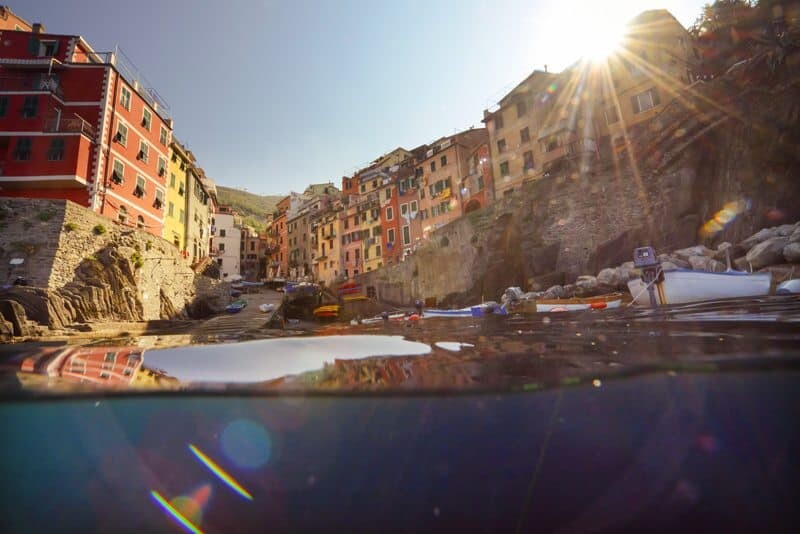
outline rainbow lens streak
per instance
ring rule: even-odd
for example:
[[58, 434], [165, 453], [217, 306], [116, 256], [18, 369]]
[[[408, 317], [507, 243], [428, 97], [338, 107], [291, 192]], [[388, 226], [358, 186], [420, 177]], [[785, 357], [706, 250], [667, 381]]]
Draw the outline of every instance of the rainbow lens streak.
[[246, 490], [234, 479], [229, 475], [217, 464], [196, 447], [192, 444], [189, 444], [189, 448], [196, 457], [214, 474], [223, 482], [240, 495], [248, 500], [253, 500], [252, 495]]
[[158, 504], [168, 513], [182, 526], [188, 531], [194, 534], [202, 534], [203, 531], [193, 524], [156, 491], [151, 491], [151, 495]]

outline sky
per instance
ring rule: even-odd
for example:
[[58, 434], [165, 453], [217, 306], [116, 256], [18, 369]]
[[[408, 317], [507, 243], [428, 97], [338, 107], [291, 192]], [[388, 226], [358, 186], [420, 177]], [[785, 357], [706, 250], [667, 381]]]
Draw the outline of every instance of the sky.
[[258, 193], [279, 195], [302, 190], [309, 184], [332, 181], [341, 187], [341, 179], [400, 145], [409, 149], [472, 126], [480, 127], [484, 109], [490, 107], [535, 69], [561, 70], [584, 55], [592, 54], [611, 28], [618, 33], [623, 23], [645, 9], [668, 8], [684, 26], [691, 26], [705, 0], [524, 0], [357, 1], [189, 0], [5, 0], [13, 11], [30, 22], [43, 22], [48, 32], [82, 35], [97, 52], [122, 49], [168, 104], [175, 123], [175, 135], [194, 152], [200, 164], [217, 183]]

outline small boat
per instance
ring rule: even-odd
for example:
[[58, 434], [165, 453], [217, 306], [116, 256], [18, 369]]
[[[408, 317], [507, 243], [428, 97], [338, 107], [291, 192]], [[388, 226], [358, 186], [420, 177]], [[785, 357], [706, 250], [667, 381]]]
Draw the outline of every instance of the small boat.
[[459, 309], [448, 310], [444, 309], [423, 309], [422, 318], [439, 317], [482, 317], [490, 315], [506, 315], [507, 311], [501, 306], [494, 302], [487, 302], [479, 305], [472, 306]]
[[385, 321], [402, 321], [407, 319], [407, 315], [402, 312], [387, 314], [386, 317], [380, 315], [360, 320], [360, 322], [356, 319], [354, 323], [351, 321], [352, 324], [377, 324], [381, 323]]
[[270, 303], [266, 303], [264, 304], [260, 304], [259, 306], [259, 310], [263, 313], [268, 313], [274, 311], [274, 304]]
[[[684, 269], [663, 271], [664, 281], [655, 283], [655, 296], [658, 304], [678, 304], [720, 299], [755, 296], [765, 296], [769, 294], [771, 283], [771, 273], [767, 272], [754, 274], [738, 271], [729, 271], [717, 273]], [[644, 282], [640, 279], [632, 279], [627, 283], [635, 304], [650, 306], [649, 292]]]
[[779, 284], [776, 289], [776, 294], [780, 295], [791, 294], [795, 294], [800, 293], [800, 279], [794, 279], [786, 281]]
[[439, 317], [462, 317], [464, 318], [473, 316], [471, 306], [466, 308], [448, 310], [446, 309], [424, 309], [422, 314], [424, 318]]
[[247, 305], [247, 301], [243, 299], [239, 299], [230, 304], [226, 306], [225, 311], [229, 313], [238, 313], [244, 309]]
[[317, 308], [313, 310], [313, 314], [316, 318], [321, 319], [333, 319], [338, 318], [340, 306], [336, 305], [324, 305]]
[[544, 299], [525, 301], [521, 302], [521, 312], [536, 312], [538, 313], [547, 312], [577, 311], [611, 309], [621, 307], [622, 297], [622, 293], [613, 293], [594, 297], [561, 299]]

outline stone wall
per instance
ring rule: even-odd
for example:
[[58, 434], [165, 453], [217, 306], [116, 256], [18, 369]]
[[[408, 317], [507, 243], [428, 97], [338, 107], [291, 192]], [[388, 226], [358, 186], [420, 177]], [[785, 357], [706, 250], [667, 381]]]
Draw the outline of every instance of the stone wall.
[[0, 236], [0, 261], [9, 268], [12, 259], [25, 260], [22, 264], [9, 269], [5, 281], [6, 286], [21, 276], [28, 286], [5, 289], [16, 293], [15, 299], [23, 304], [30, 317], [43, 324], [53, 327], [62, 327], [78, 322], [111, 320], [130, 321], [143, 321], [186, 317], [198, 308], [198, 301], [206, 300], [205, 313], [215, 311], [226, 303], [227, 285], [195, 274], [189, 264], [169, 242], [141, 230], [124, 226], [68, 201], [20, 199], [0, 199], [3, 230]]

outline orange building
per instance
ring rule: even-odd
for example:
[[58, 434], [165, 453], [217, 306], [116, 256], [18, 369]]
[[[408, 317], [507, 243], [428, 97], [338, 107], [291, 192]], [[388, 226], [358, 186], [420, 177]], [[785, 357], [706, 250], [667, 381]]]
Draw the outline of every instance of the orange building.
[[163, 234], [168, 148], [172, 133], [172, 121], [166, 112], [166, 106], [152, 88], [147, 88], [134, 67], [122, 55], [95, 52], [81, 36], [46, 34], [43, 26], [34, 23], [32, 31], [3, 30], [0, 56], [0, 196], [68, 199], [125, 224], [142, 228], [157, 236]]
[[23, 31], [33, 31], [35, 25], [32, 25], [12, 12], [10, 8], [6, 6], [0, 6], [0, 31], [10, 30]]

